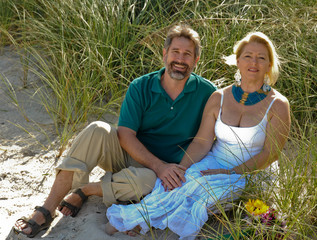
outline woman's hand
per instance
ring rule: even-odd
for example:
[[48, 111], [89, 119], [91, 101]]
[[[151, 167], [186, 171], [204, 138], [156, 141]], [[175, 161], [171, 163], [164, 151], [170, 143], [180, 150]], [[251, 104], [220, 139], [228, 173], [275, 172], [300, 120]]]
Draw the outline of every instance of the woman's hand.
[[230, 172], [230, 171], [226, 169], [207, 169], [209, 170], [205, 170], [201, 171], [202, 175], [211, 175], [224, 174], [228, 174], [229, 176]]

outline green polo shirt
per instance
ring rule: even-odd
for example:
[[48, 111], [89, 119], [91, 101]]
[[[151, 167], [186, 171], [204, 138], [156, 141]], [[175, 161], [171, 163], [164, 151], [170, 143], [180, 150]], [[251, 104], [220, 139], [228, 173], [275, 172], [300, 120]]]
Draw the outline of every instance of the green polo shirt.
[[150, 152], [162, 160], [171, 163], [180, 163], [185, 151], [195, 135], [199, 128], [205, 104], [212, 93], [216, 90], [216, 86], [209, 81], [193, 73], [190, 76], [185, 85], [184, 89], [178, 97], [173, 101], [161, 86], [160, 79], [166, 68], [162, 68], [161, 70], [142, 76], [131, 82], [122, 105], [119, 119], [118, 126], [124, 126], [136, 131], [137, 137], [145, 146]]

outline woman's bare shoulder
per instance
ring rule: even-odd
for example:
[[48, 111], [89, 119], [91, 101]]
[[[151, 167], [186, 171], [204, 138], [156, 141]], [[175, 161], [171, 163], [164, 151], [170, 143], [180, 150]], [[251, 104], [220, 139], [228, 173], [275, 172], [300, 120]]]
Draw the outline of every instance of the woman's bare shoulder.
[[218, 116], [219, 110], [220, 110], [221, 100], [223, 96], [221, 95], [225, 94], [225, 93], [230, 86], [222, 89], [220, 89], [214, 92], [210, 97], [207, 104], [206, 105], [206, 110], [210, 113], [212, 113], [215, 117]]
[[290, 107], [288, 99], [279, 92], [278, 91], [274, 89], [273, 92], [274, 90], [272, 97], [276, 98], [272, 106], [272, 116], [279, 116], [279, 118], [283, 119], [287, 119], [287, 121], [289, 121], [290, 115]]
[[221, 99], [223, 94], [223, 89], [218, 89], [217, 91], [213, 92], [211, 96], [209, 98], [208, 103], [209, 107], [220, 106]]
[[289, 102], [287, 98], [278, 91], [275, 89], [273, 89], [273, 93], [272, 97], [276, 98], [275, 99], [274, 105], [283, 106], [287, 106], [287, 107], [289, 106]]
[[226, 93], [227, 91], [231, 91], [230, 88], [231, 90], [231, 85], [226, 87], [225, 87], [221, 89], [219, 89], [212, 94], [211, 97], [214, 97], [212, 98], [220, 100], [222, 95]]

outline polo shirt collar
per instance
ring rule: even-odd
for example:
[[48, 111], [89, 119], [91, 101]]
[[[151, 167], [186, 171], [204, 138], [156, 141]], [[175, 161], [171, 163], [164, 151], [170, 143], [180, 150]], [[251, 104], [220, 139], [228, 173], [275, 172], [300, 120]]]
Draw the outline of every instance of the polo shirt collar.
[[[154, 92], [159, 93], [163, 93], [164, 91], [161, 85], [161, 76], [164, 74], [165, 70], [165, 66], [158, 71], [156, 76], [155, 77], [151, 90]], [[196, 77], [195, 74], [191, 73], [190, 76], [186, 82], [185, 86], [183, 91], [184, 93], [191, 92], [195, 91], [197, 87], [197, 82], [195, 81]]]

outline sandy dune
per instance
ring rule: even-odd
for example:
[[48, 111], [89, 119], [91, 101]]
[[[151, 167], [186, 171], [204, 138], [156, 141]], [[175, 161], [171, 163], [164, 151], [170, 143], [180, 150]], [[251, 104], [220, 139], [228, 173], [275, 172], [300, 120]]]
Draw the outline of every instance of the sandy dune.
[[[35, 92], [35, 84], [39, 84], [37, 77], [29, 71], [28, 76], [27, 87], [23, 88], [22, 80], [23, 72], [20, 62], [20, 58], [16, 51], [10, 47], [0, 48], [0, 72], [2, 76], [0, 83], [0, 202], [0, 239], [28, 239], [22, 235], [9, 234], [14, 222], [19, 218], [31, 214], [35, 206], [41, 205], [47, 194], [54, 179], [54, 168], [59, 160], [55, 157], [58, 152], [57, 136], [54, 130], [53, 122], [38, 101]], [[61, 239], [65, 240], [72, 239], [82, 240], [133, 239], [178, 239], [178, 236], [170, 232], [162, 231], [155, 231], [153, 238], [149, 232], [146, 236], [131, 237], [121, 233], [117, 233], [110, 237], [103, 231], [107, 220], [105, 216], [106, 208], [99, 197], [90, 197], [76, 218], [64, 217], [58, 213], [50, 229], [46, 232], [42, 232], [33, 239]], [[19, 104], [23, 107], [26, 118], [13, 103], [5, 83], [6, 79], [11, 83]], [[91, 180], [96, 182], [103, 173], [101, 169], [96, 169], [92, 175]], [[116, 119], [112, 116], [108, 122], [115, 123]], [[42, 145], [48, 148], [44, 149]]]

